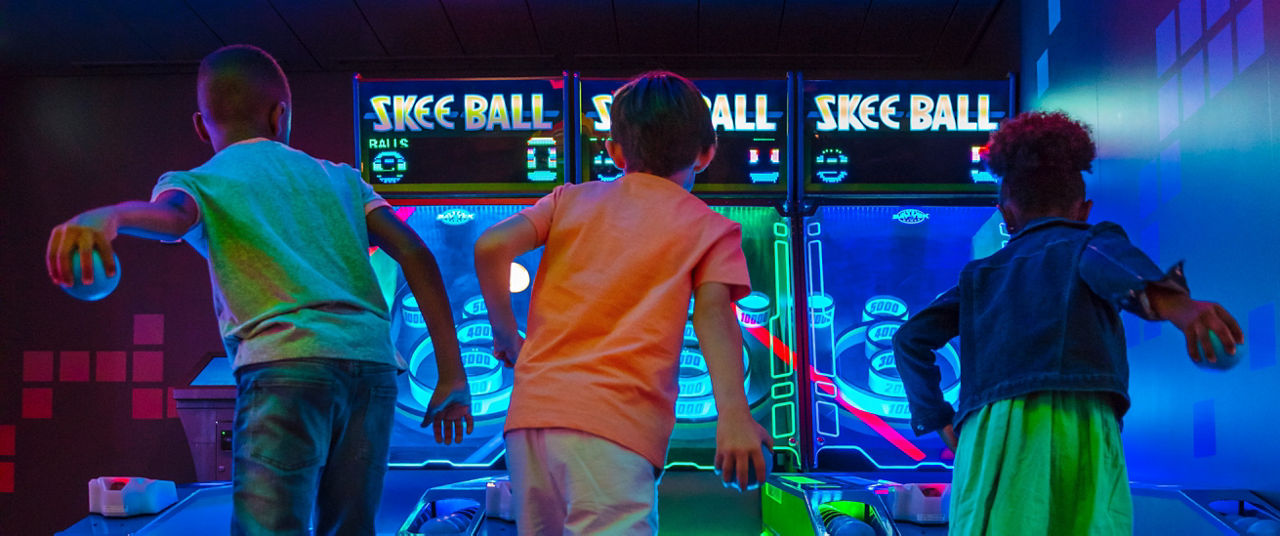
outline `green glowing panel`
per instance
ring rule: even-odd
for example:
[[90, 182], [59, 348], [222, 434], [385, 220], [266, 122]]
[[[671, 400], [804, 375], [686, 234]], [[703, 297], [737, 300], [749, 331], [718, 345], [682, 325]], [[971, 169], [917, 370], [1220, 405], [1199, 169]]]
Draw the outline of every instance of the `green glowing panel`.
[[[752, 285], [752, 293], [738, 301], [735, 306], [743, 339], [744, 387], [752, 414], [773, 436], [775, 453], [796, 460], [797, 386], [793, 364], [795, 360], [794, 289], [791, 267], [792, 250], [789, 221], [771, 207], [716, 206], [712, 208], [718, 213], [741, 225], [743, 248]], [[714, 458], [716, 418], [715, 403], [700, 348], [691, 321], [687, 324], [679, 374], [680, 394], [676, 402], [676, 423], [668, 453], [668, 466], [711, 467]]]

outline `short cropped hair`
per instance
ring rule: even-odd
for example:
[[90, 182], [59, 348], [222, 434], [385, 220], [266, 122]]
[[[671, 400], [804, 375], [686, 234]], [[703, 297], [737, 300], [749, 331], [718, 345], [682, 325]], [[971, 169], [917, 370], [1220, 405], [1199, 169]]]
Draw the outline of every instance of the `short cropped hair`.
[[204, 58], [199, 68], [197, 83], [198, 104], [202, 113], [216, 124], [227, 126], [251, 123], [264, 114], [268, 114], [273, 106], [279, 102], [291, 103], [291, 93], [287, 79], [274, 58], [260, 48], [249, 45], [231, 45], [220, 48]]
[[635, 170], [666, 177], [693, 164], [699, 154], [716, 145], [716, 135], [708, 107], [699, 90], [688, 80], [674, 73], [665, 71], [652, 71], [637, 76], [615, 92], [610, 110], [612, 139], [620, 145], [628, 166]]
[[1001, 200], [1012, 200], [1021, 210], [1040, 214], [1067, 209], [1085, 198], [1085, 188], [1082, 172], [1091, 171], [1096, 149], [1089, 127], [1061, 112], [1026, 112], [1004, 122], [990, 137], [986, 162], [989, 169], [1001, 179]]

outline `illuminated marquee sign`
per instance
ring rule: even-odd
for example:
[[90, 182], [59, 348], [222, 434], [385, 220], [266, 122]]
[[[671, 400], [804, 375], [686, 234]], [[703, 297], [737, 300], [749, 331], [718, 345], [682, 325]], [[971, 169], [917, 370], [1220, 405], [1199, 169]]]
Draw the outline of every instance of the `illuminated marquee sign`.
[[[728, 95], [723, 93], [712, 96], [703, 95], [704, 100], [711, 111], [711, 121], [717, 131], [726, 132], [747, 131], [776, 132], [778, 128], [777, 122], [769, 119], [770, 103], [768, 94], [759, 94], [752, 96], [741, 94]], [[607, 131], [611, 129], [611, 120], [609, 112], [613, 99], [613, 94], [601, 94], [592, 96], [590, 100], [594, 109], [595, 117], [593, 126], [598, 131]], [[776, 110], [776, 117], [780, 117], [784, 110]], [[775, 100], [775, 108], [779, 105]]]
[[[879, 130], [882, 126], [887, 130], [934, 131], [994, 131], [998, 125], [990, 120], [990, 104], [991, 98], [990, 94], [924, 95], [910, 95], [908, 101], [904, 102], [901, 94], [893, 94], [882, 97], [878, 94], [821, 94], [813, 97], [813, 103], [819, 115], [815, 129], [821, 132]], [[904, 112], [898, 109], [905, 108], [906, 124], [901, 120]], [[971, 102], [977, 103], [971, 111]]]
[[365, 80], [357, 76], [355, 80], [357, 147], [364, 179], [382, 193], [413, 195], [437, 193], [544, 193], [565, 181], [564, 119], [567, 96], [564, 77], [537, 79], [387, 80]]
[[[711, 121], [717, 132], [718, 142], [717, 154], [711, 165], [695, 179], [694, 193], [751, 194], [784, 194], [787, 189], [787, 174], [788, 96], [786, 80], [708, 80], [694, 80], [711, 112]], [[626, 81], [619, 79], [583, 79], [580, 83], [582, 142], [581, 152], [583, 180], [615, 180], [623, 175], [608, 155], [604, 145], [612, 125], [609, 109], [613, 101], [613, 92]]]
[[990, 132], [1012, 113], [1009, 81], [852, 81], [821, 80], [804, 83], [804, 183], [806, 191], [817, 193], [932, 194], [994, 194], [996, 180], [979, 165]]
[[468, 131], [487, 130], [550, 130], [554, 125], [545, 118], [544, 94], [539, 93], [528, 95], [529, 113], [525, 113], [525, 94], [497, 94], [488, 95], [464, 94], [458, 103], [455, 95], [449, 94], [438, 96], [430, 94], [422, 95], [375, 95], [368, 98], [375, 117], [372, 129], [376, 133], [433, 130], [438, 126], [443, 130], [464, 130]]

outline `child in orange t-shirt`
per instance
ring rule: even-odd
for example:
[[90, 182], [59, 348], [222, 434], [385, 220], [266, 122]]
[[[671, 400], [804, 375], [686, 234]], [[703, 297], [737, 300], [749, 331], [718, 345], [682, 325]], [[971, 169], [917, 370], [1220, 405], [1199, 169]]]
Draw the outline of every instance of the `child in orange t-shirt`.
[[[517, 524], [521, 534], [657, 534], [656, 487], [675, 420], [678, 361], [689, 299], [695, 297], [693, 323], [712, 379], [718, 414], [716, 467], [727, 481], [747, 482], [750, 466], [763, 479], [766, 474], [761, 444], [772, 444], [767, 432], [751, 417], [742, 386], [741, 337], [732, 303], [751, 291], [739, 225], [716, 213], [690, 193], [695, 174], [706, 168], [715, 155], [715, 133], [705, 101], [690, 81], [669, 72], [650, 72], [634, 79], [616, 91], [610, 113], [613, 138], [605, 144], [610, 156], [626, 174], [616, 181], [561, 186], [529, 208], [489, 228], [476, 242], [476, 269], [494, 331], [495, 355], [515, 367], [515, 385], [505, 426], [509, 468], [517, 500]], [[546, 246], [532, 291], [527, 341], [519, 336], [508, 289], [511, 262], [521, 253]]]

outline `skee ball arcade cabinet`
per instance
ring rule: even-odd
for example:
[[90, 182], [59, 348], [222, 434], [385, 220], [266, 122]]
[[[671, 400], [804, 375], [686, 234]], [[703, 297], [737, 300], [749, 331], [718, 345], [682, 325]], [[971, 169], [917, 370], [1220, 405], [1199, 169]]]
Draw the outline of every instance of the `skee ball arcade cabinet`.
[[[990, 131], [1011, 112], [1011, 81], [908, 81], [802, 80], [801, 85], [800, 170], [801, 248], [804, 268], [807, 387], [811, 424], [811, 474], [776, 474], [765, 487], [762, 510], [766, 530], [776, 534], [893, 534], [944, 533], [953, 454], [934, 433], [917, 436], [908, 426], [910, 414], [892, 350], [892, 338], [899, 325], [957, 282], [960, 270], [968, 261], [993, 253], [1005, 240], [995, 202], [996, 182], [979, 164]], [[937, 352], [944, 396], [954, 404], [959, 391], [958, 339]]]

